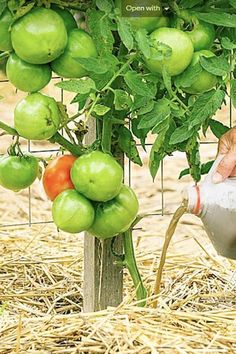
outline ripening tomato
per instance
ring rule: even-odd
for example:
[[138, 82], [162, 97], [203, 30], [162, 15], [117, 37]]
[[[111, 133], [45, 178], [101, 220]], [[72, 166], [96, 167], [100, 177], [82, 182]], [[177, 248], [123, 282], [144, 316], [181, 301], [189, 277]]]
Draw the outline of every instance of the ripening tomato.
[[52, 202], [60, 193], [68, 189], [74, 189], [74, 186], [71, 180], [70, 175], [71, 168], [74, 162], [77, 158], [72, 155], [62, 155], [64, 156], [59, 156], [54, 159], [50, 161], [45, 170], [43, 177], [43, 184], [45, 192], [49, 198]]

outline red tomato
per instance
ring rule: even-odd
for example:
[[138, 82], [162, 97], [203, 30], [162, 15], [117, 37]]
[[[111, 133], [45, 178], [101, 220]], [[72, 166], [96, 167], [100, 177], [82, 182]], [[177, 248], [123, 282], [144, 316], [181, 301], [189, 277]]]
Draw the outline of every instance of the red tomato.
[[74, 189], [74, 186], [71, 180], [70, 175], [70, 171], [72, 166], [74, 162], [77, 158], [71, 155], [64, 155], [56, 158], [51, 161], [46, 168], [43, 177], [43, 183], [44, 189], [49, 199], [54, 200], [57, 196], [59, 194], [63, 191], [70, 189]]

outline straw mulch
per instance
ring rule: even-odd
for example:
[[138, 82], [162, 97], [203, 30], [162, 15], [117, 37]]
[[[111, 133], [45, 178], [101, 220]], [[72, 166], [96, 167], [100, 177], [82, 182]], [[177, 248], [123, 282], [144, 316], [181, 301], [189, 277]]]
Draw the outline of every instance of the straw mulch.
[[[117, 308], [110, 308], [96, 313], [86, 314], [82, 313], [82, 291], [83, 241], [81, 235], [58, 234], [52, 225], [39, 225], [28, 229], [24, 228], [1, 230], [0, 283], [0, 353], [38, 353], [42, 354], [91, 353], [209, 353], [236, 353], [236, 305], [235, 290], [236, 282], [235, 263], [215, 255], [210, 245], [203, 250], [197, 244], [198, 250], [194, 255], [187, 251], [177, 252], [169, 251], [165, 267], [161, 292], [158, 299], [158, 309], [153, 309], [151, 297], [146, 308], [139, 308], [134, 299], [134, 291], [129, 275], [125, 273], [125, 291], [124, 302]], [[150, 295], [153, 288], [161, 247], [155, 250], [143, 249], [139, 239], [139, 245], [136, 249], [138, 263]], [[179, 227], [192, 230], [185, 220]], [[173, 240], [173, 247], [177, 241]]]

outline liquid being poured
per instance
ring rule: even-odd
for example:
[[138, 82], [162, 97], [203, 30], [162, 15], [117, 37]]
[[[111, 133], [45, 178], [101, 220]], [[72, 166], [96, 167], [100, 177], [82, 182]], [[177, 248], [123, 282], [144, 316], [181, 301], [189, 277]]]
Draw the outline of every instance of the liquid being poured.
[[[172, 218], [168, 228], [165, 235], [165, 239], [164, 244], [162, 250], [159, 267], [157, 272], [154, 291], [154, 295], [158, 295], [159, 294], [162, 277], [163, 270], [166, 258], [167, 251], [172, 237], [181, 218], [187, 210], [187, 202], [185, 199], [175, 212]], [[153, 303], [153, 307], [157, 308], [157, 301], [156, 299]]]

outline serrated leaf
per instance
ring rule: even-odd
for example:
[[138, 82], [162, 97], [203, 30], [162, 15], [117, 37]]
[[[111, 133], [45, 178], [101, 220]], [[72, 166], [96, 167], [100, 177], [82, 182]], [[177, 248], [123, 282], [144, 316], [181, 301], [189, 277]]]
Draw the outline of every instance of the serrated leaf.
[[110, 13], [112, 9], [112, 4], [107, 0], [96, 0], [96, 5], [98, 8], [100, 10], [106, 13]]
[[155, 101], [151, 100], [147, 102], [137, 111], [137, 115], [140, 116], [144, 115], [152, 111], [154, 107]]
[[231, 96], [233, 106], [236, 108], [236, 79], [232, 79], [230, 82], [230, 98]]
[[219, 76], [223, 76], [230, 72], [230, 65], [226, 58], [223, 56], [218, 56], [220, 57], [215, 56], [207, 58], [203, 56], [200, 57], [200, 62], [203, 68], [214, 75]]
[[114, 38], [112, 32], [113, 25], [110, 19], [106, 16], [104, 18], [104, 12], [100, 11], [96, 9], [92, 9], [87, 11], [86, 16], [87, 14], [87, 19], [89, 30], [90, 28], [90, 33], [94, 40], [99, 54], [103, 54], [108, 52], [112, 53], [114, 41]]
[[189, 129], [191, 129], [196, 126], [201, 124], [207, 119], [212, 117], [221, 106], [223, 102], [225, 96], [225, 92], [222, 90], [211, 90], [211, 91], [201, 94], [196, 100], [193, 106], [190, 119], [189, 122]]
[[147, 97], [152, 98], [155, 96], [156, 91], [151, 90], [151, 86], [147, 86], [147, 85], [143, 79], [136, 71], [131, 71], [131, 70], [127, 72], [124, 77], [125, 82], [131, 90], [132, 91], [138, 95]]
[[149, 168], [151, 175], [154, 181], [160, 165], [161, 160], [162, 161], [166, 154], [165, 152], [165, 148], [164, 144], [167, 131], [168, 131], [169, 125], [168, 123], [165, 128], [158, 135], [155, 140], [152, 146], [151, 152], [150, 153], [149, 164]]
[[119, 62], [115, 56], [107, 54], [101, 57], [95, 58], [96, 57], [84, 58], [77, 58], [76, 60], [83, 68], [89, 72], [97, 74], [104, 74], [108, 72], [112, 69], [115, 70], [116, 66], [120, 63]]
[[115, 90], [114, 91], [114, 101], [115, 109], [118, 110], [129, 110], [133, 103], [131, 98], [128, 94], [128, 93], [123, 90], [119, 89]]
[[194, 133], [195, 132], [194, 129], [189, 129], [187, 125], [186, 124], [177, 128], [171, 136], [170, 141], [170, 143], [171, 145], [175, 145], [183, 142], [189, 139]]
[[236, 27], [236, 15], [233, 14], [233, 15], [226, 13], [223, 12], [219, 13], [210, 12], [208, 13], [203, 13], [195, 12], [194, 14], [201, 20], [202, 20], [205, 22], [213, 24], [218, 26], [231, 27]]
[[199, 75], [203, 70], [200, 64], [198, 62], [196, 65], [192, 66], [192, 65], [187, 68], [182, 74], [178, 75], [175, 79], [175, 85], [178, 87], [182, 87], [184, 88], [189, 87], [195, 82]]
[[203, 2], [203, 0], [181, 0], [180, 3], [181, 8], [186, 9], [190, 9], [197, 5], [201, 5]]
[[210, 127], [213, 134], [219, 139], [220, 139], [222, 135], [226, 133], [230, 128], [226, 126], [220, 122], [213, 119], [210, 119], [209, 124]]
[[170, 116], [170, 107], [169, 100], [165, 98], [164, 98], [155, 102], [154, 106], [151, 112], [146, 113], [148, 114], [143, 115], [140, 121], [138, 128], [141, 129], [152, 128], [156, 126], [166, 119]]
[[96, 104], [93, 109], [93, 112], [100, 116], [101, 116], [105, 115], [109, 110], [110, 112], [110, 107], [104, 106], [106, 105]]
[[137, 148], [136, 143], [134, 139], [130, 130], [123, 126], [119, 128], [119, 135], [118, 144], [120, 148], [126, 155], [131, 161], [141, 166], [142, 166], [142, 162]]
[[144, 56], [145, 58], [149, 59], [151, 56], [151, 50], [149, 41], [149, 37], [147, 35], [147, 31], [144, 29], [140, 29], [136, 32], [135, 37], [136, 41], [138, 45], [138, 47]]
[[72, 79], [67, 81], [63, 81], [56, 84], [55, 86], [67, 91], [72, 92], [83, 94], [89, 93], [92, 90], [96, 91], [96, 86], [94, 81], [90, 78], [86, 78], [84, 79]]
[[149, 129], [139, 129], [138, 126], [140, 121], [140, 117], [139, 117], [131, 120], [131, 128], [133, 133], [136, 137], [140, 139], [141, 144], [144, 150], [146, 151], [146, 148], [145, 143], [147, 135], [149, 131]]
[[[210, 170], [214, 162], [214, 160], [212, 161], [208, 161], [208, 162], [201, 165], [201, 175], [207, 174]], [[187, 168], [183, 170], [182, 170], [178, 178], [180, 179], [185, 176], [190, 174], [190, 170], [191, 169]]]
[[124, 19], [126, 18], [118, 17], [118, 23], [117, 21], [118, 28], [118, 32], [120, 37], [122, 41], [125, 46], [129, 51], [133, 49], [134, 43], [133, 36], [131, 30], [130, 24]]

